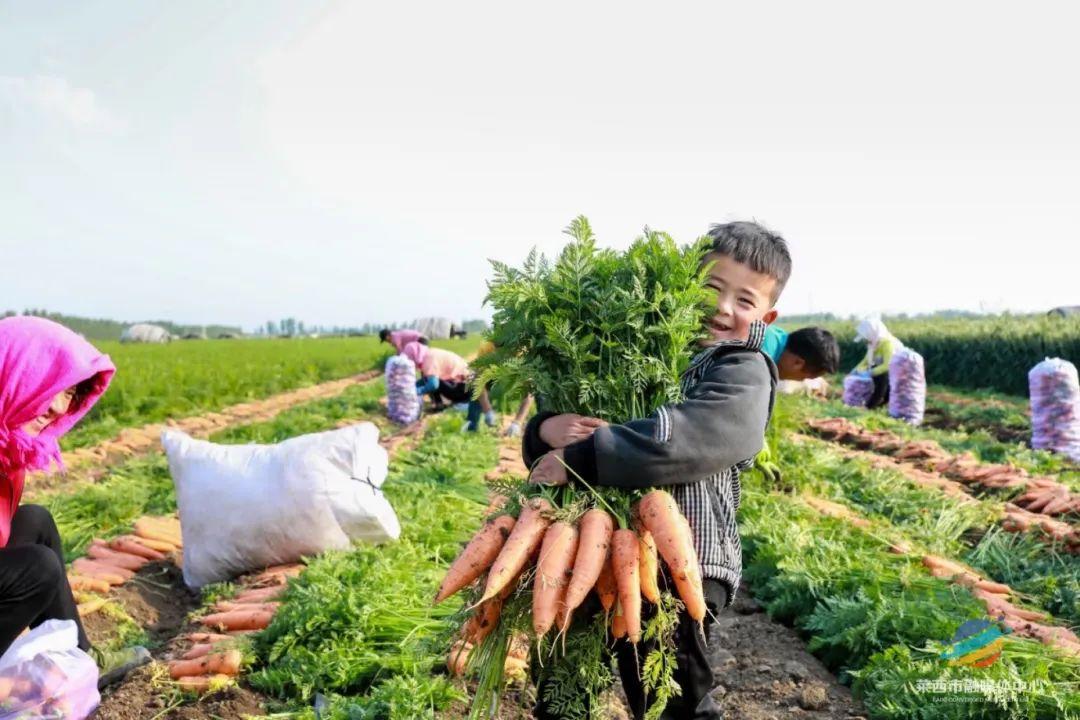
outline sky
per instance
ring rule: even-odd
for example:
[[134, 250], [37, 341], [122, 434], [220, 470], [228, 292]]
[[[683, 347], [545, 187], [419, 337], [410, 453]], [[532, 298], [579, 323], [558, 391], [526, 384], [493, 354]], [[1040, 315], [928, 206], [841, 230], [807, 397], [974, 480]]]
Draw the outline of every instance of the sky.
[[428, 316], [482, 317], [489, 257], [518, 264], [533, 246], [552, 255], [566, 242], [561, 230], [579, 213], [588, 216], [603, 246], [626, 247], [646, 224], [688, 243], [716, 222], [753, 218], [786, 236], [794, 257], [794, 274], [778, 305], [781, 315], [830, 311], [841, 315], [945, 309], [1037, 311], [1080, 302], [1080, 102], [1076, 4], [1035, 2], [997, 9], [984, 2], [664, 3], [555, 1], [527, 7], [506, 2], [410, 3], [259, 0], [255, 1], [0, 2], [0, 309], [42, 308], [82, 316], [255, 326], [289, 315], [310, 324], [347, 326]]

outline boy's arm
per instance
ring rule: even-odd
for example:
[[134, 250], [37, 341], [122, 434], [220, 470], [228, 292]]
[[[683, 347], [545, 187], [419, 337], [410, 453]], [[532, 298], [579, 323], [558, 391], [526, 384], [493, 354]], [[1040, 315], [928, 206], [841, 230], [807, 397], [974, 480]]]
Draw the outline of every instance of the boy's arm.
[[772, 373], [764, 357], [759, 352], [736, 352], [719, 357], [705, 376], [681, 403], [664, 406], [649, 418], [601, 428], [590, 438], [568, 446], [563, 453], [568, 466], [590, 484], [632, 488], [662, 486], [698, 482], [721, 470], [753, 457], [761, 450], [770, 407]]

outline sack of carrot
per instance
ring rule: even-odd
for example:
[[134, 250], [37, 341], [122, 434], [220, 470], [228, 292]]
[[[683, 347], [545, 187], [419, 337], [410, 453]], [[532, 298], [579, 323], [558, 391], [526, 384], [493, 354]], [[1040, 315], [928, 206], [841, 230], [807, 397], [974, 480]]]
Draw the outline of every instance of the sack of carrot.
[[[568, 484], [555, 488], [506, 479], [493, 481], [493, 490], [508, 500], [493, 512], [451, 566], [435, 598], [436, 604], [459, 592], [467, 598], [455, 634], [451, 667], [473, 676], [477, 683], [471, 717], [495, 716], [514, 649], [526, 639], [531, 648], [533, 672], [549, 709], [564, 717], [586, 717], [602, 705], [600, 698], [613, 684], [612, 643], [649, 641], [643, 664], [643, 687], [654, 700], [649, 716], [659, 716], [671, 694], [676, 693], [674, 631], [680, 609], [701, 624], [706, 612], [700, 568], [690, 528], [672, 496], [663, 489], [630, 490], [590, 486], [580, 477]], [[595, 417], [615, 424], [648, 415], [663, 404], [680, 400], [680, 376], [691, 360], [711, 306], [702, 261], [708, 245], [705, 239], [681, 248], [666, 234], [648, 230], [624, 252], [598, 249], [587, 221], [581, 216], [566, 229], [572, 240], [553, 263], [531, 254], [521, 270], [497, 262], [487, 298], [494, 308], [490, 338], [498, 349], [476, 361], [481, 387], [490, 381], [511, 391], [534, 393], [546, 409]]]

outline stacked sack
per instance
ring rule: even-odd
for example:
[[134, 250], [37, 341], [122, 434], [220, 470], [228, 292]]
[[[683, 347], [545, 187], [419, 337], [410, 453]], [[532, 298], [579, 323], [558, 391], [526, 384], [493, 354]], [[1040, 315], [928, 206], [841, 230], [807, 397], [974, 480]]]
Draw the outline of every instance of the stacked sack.
[[1029, 373], [1029, 383], [1033, 433], [1031, 446], [1036, 449], [1045, 449], [1060, 453], [1075, 461], [1080, 461], [1080, 385], [1076, 366], [1060, 358], [1048, 358], [1036, 365]]
[[416, 390], [416, 368], [414, 362], [404, 355], [395, 355], [388, 360], [385, 367], [385, 381], [388, 399], [388, 415], [392, 421], [404, 425], [411, 423], [417, 420], [420, 414], [421, 406], [420, 399]]
[[851, 407], [866, 407], [873, 394], [874, 387], [872, 378], [867, 375], [852, 373], [845, 377], [843, 395], [842, 399], [844, 404]]
[[921, 355], [910, 348], [902, 347], [894, 353], [889, 366], [890, 397], [888, 410], [891, 417], [901, 419], [913, 425], [919, 425], [923, 420], [925, 410], [926, 388], [924, 361]]

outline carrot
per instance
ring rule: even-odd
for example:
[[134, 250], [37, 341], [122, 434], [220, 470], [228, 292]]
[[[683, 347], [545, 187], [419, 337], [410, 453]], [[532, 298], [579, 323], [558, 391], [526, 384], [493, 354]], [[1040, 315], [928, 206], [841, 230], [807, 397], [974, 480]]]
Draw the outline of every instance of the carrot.
[[578, 549], [570, 582], [567, 588], [565, 600], [565, 620], [569, 619], [570, 613], [582, 603], [590, 590], [596, 585], [604, 567], [608, 564], [608, 559], [613, 528], [613, 519], [606, 511], [596, 508], [590, 510], [583, 515], [579, 525], [580, 531]]
[[210, 643], [200, 643], [192, 646], [182, 657], [182, 659], [187, 660], [195, 659], [203, 657], [209, 654], [213, 650], [214, 645]]
[[658, 561], [656, 545], [651, 533], [643, 528], [638, 536], [639, 542], [639, 548], [641, 593], [644, 598], [655, 604], [660, 602], [660, 592], [658, 582]]
[[135, 576], [134, 573], [128, 570], [85, 558], [78, 558], [72, 563], [71, 568], [76, 574], [107, 582], [111, 585], [119, 585]]
[[621, 529], [614, 532], [612, 542], [612, 552], [613, 570], [619, 595], [619, 604], [623, 614], [627, 637], [635, 644], [640, 640], [641, 628], [641, 593], [640, 570], [640, 549], [638, 537], [633, 530]]
[[220, 674], [230, 676], [235, 676], [239, 674], [242, 656], [238, 650], [231, 650], [223, 652], [215, 652], [202, 657], [189, 660], [180, 660], [169, 663], [170, 677], [175, 680], [184, 677], [212, 674]]
[[149, 538], [142, 537], [137, 535], [132, 535], [131, 537], [140, 544], [148, 548], [164, 554], [173, 553], [180, 549], [177, 545], [165, 541]]
[[270, 611], [236, 611], [208, 615], [198, 620], [202, 625], [221, 628], [228, 631], [241, 630], [260, 630], [268, 627], [273, 618], [274, 613]]
[[653, 535], [659, 554], [670, 569], [673, 581], [690, 617], [700, 623], [704, 621], [706, 610], [699, 562], [688, 523], [679, 510], [672, 496], [664, 490], [653, 490], [638, 503], [638, 513], [645, 528]]
[[530, 556], [541, 544], [544, 534], [551, 522], [544, 514], [553, 508], [545, 498], [533, 498], [524, 507], [510, 535], [488, 573], [488, 578], [482, 600], [486, 600], [498, 594], [509, 580], [519, 574], [525, 566]]
[[987, 580], [977, 580], [975, 586], [979, 588], [995, 594], [1008, 595], [1012, 594], [1012, 590], [1010, 586], [1003, 584]]
[[610, 612], [616, 603], [617, 595], [617, 587], [610, 559], [602, 566], [595, 588], [603, 608], [606, 612]]
[[87, 556], [92, 559], [97, 560], [132, 571], [136, 571], [142, 568], [149, 561], [144, 558], [119, 552], [112, 550], [106, 545], [91, 545], [87, 550]]
[[157, 550], [148, 546], [133, 536], [128, 535], [115, 538], [109, 543], [109, 547], [116, 551], [142, 557], [150, 561], [161, 561], [165, 559], [165, 555]]
[[14, 689], [15, 683], [15, 679], [8, 677], [0, 677], [0, 703], [4, 703], [11, 695]]
[[554, 623], [560, 607], [565, 601], [567, 578], [573, 567], [578, 545], [578, 531], [573, 525], [561, 521], [553, 524], [547, 531], [544, 537], [533, 588], [533, 627], [538, 639], [543, 637]]
[[932, 570], [936, 568], [947, 571], [953, 574], [972, 574], [971, 570], [959, 564], [941, 557], [933, 555], [925, 555], [922, 559], [923, 564], [928, 568]]
[[180, 677], [177, 681], [177, 685], [182, 691], [204, 693], [221, 688], [227, 685], [231, 680], [229, 676], [225, 674], [217, 674], [213, 675], [193, 676]]
[[615, 607], [615, 611], [612, 618], [611, 629], [613, 638], [620, 639], [627, 636], [627, 629], [625, 616], [622, 611], [621, 605], [617, 603]]
[[460, 676], [464, 674], [466, 670], [469, 657], [474, 646], [466, 641], [458, 641], [452, 646], [448, 655], [447, 666], [452, 676]]
[[104, 598], [97, 598], [81, 603], [77, 605], [77, 611], [81, 618], [92, 614], [100, 610], [108, 601]]
[[509, 515], [501, 515], [486, 522], [483, 528], [474, 536], [451, 566], [441, 584], [434, 601], [436, 605], [476, 580], [494, 563], [517, 521]]
[[282, 595], [286, 589], [282, 586], [259, 588], [247, 590], [237, 595], [234, 599], [235, 602], [243, 603], [266, 602], [274, 600]]
[[92, 578], [80, 575], [71, 575], [67, 578], [72, 591], [85, 591], [101, 593], [107, 593], [110, 588], [110, 584], [104, 580]]
[[182, 547], [183, 543], [179, 532], [173, 532], [151, 522], [149, 518], [144, 517], [136, 521], [134, 525], [135, 534], [142, 538], [160, 541], [168, 543], [178, 548]]
[[196, 644], [207, 643], [215, 643], [232, 639], [230, 636], [226, 635], [211, 633], [197, 632], [188, 634], [183, 638]]
[[219, 613], [240, 612], [259, 612], [264, 611], [276, 613], [282, 603], [278, 602], [254, 603], [240, 603], [228, 601], [218, 601], [211, 607], [214, 611]]

